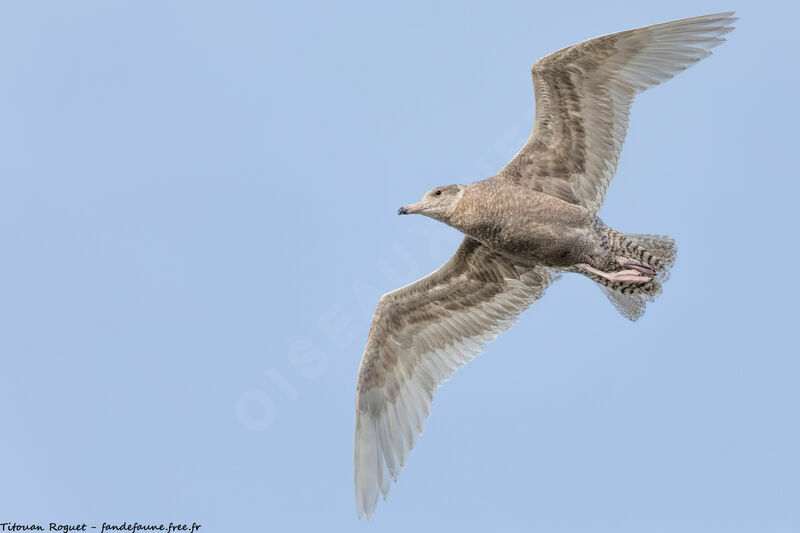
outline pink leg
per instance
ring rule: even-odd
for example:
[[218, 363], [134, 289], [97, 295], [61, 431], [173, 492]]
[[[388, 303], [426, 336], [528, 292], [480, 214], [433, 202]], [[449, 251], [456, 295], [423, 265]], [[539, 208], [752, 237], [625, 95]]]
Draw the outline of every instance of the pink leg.
[[617, 261], [624, 267], [635, 270], [644, 274], [651, 276], [655, 275], [657, 273], [653, 269], [643, 263], [639, 261], [635, 260], [622, 256], [617, 256]]
[[581, 264], [577, 264], [576, 266], [586, 271], [614, 282], [627, 282], [644, 283], [650, 281], [652, 278], [635, 269], [630, 269], [614, 272], [605, 272], [597, 269], [587, 264], [583, 263]]

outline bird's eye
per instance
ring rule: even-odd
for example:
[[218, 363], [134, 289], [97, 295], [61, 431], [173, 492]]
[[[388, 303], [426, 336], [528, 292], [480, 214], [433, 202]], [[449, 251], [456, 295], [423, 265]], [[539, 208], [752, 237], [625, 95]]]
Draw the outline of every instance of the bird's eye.
[[442, 192], [441, 190], [437, 190], [433, 193], [437, 196], [440, 196]]

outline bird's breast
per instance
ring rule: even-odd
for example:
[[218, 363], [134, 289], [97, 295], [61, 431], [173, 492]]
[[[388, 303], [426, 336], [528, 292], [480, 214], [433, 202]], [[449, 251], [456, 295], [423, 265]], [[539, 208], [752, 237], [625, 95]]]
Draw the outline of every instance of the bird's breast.
[[510, 191], [501, 197], [490, 194], [468, 198], [466, 203], [455, 211], [451, 225], [492, 249], [523, 264], [542, 264], [556, 267], [574, 264], [591, 239], [590, 217], [579, 207], [533, 191]]

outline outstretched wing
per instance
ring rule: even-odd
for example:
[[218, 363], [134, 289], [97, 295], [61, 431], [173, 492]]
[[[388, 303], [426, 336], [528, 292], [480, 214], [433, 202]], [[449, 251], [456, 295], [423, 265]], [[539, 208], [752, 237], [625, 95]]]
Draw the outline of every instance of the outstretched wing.
[[602, 36], [560, 50], [537, 61], [532, 68], [536, 104], [535, 121], [531, 136], [522, 149], [497, 176], [585, 207], [596, 213], [603, 204], [606, 191], [615, 174], [621, 149], [626, 135], [630, 108], [635, 95], [668, 79], [710, 54], [710, 49], [724, 42], [722, 36], [733, 30], [729, 25], [737, 19], [729, 12], [680, 20]]
[[383, 296], [376, 309], [360, 368], [357, 387], [354, 448], [355, 486], [358, 515], [371, 515], [377, 504], [379, 492], [387, 496], [391, 479], [395, 480], [427, 418], [437, 388], [457, 369], [482, 351], [482, 346], [513, 325], [520, 313], [541, 296], [552, 279], [550, 271], [543, 267], [520, 267], [470, 237], [466, 237], [453, 257], [441, 268], [424, 278]]

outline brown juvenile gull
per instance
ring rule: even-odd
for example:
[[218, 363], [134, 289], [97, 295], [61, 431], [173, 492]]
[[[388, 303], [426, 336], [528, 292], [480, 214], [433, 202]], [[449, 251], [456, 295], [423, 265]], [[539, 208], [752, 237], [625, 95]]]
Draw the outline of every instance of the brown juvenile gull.
[[413, 283], [384, 295], [377, 306], [360, 367], [357, 386], [354, 448], [355, 490], [358, 516], [373, 514], [380, 493], [386, 496], [422, 429], [438, 386], [458, 368], [482, 351], [482, 346], [513, 325], [521, 313], [539, 297], [560, 272], [578, 272], [597, 282], [618, 310], [633, 321], [643, 314], [645, 303], [658, 295], [677, 254], [673, 239], [665, 236], [623, 233], [604, 225], [597, 215], [616, 170], [634, 95], [666, 80], [710, 54], [709, 49], [721, 44], [736, 18], [729, 12], [675, 21], [598, 37], [569, 47], [540, 59], [531, 67], [536, 101], [535, 123], [530, 137], [516, 156], [494, 177], [467, 185], [444, 185], [427, 192], [419, 202], [399, 208], [398, 214], [421, 214], [450, 225], [466, 235], [453, 257], [435, 272]]

